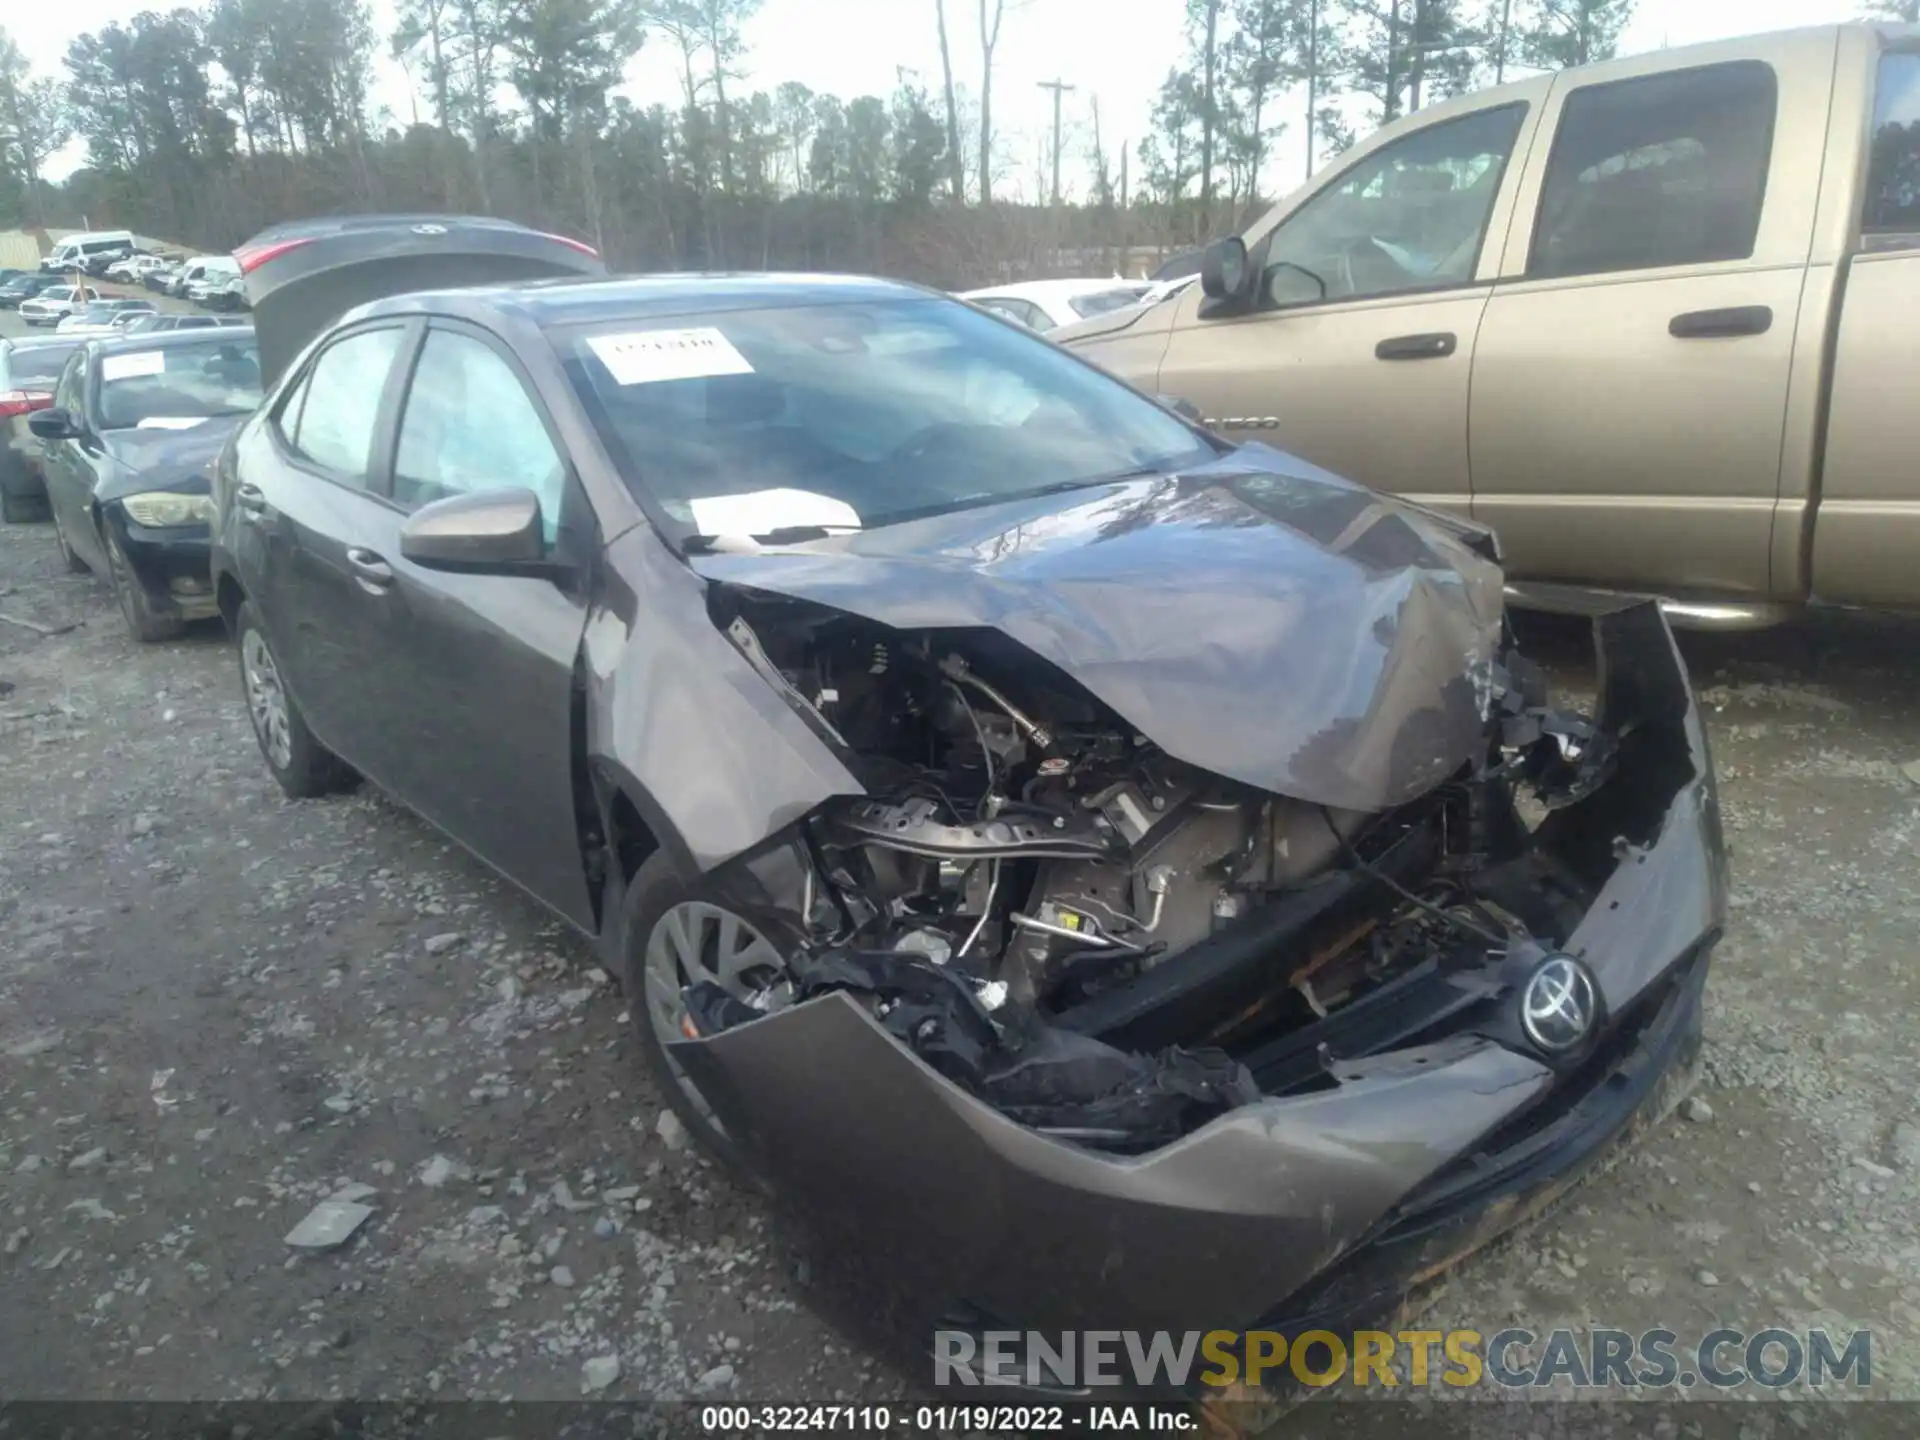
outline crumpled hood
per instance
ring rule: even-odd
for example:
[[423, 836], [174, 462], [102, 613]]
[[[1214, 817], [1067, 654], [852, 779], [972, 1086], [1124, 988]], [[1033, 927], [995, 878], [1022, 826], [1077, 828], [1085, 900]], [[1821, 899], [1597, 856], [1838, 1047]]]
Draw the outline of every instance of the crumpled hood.
[[690, 557], [702, 577], [815, 602], [903, 630], [992, 627], [1060, 668], [1168, 753], [1222, 776], [1313, 803], [1372, 812], [1406, 802], [1453, 772], [1480, 748], [1502, 611], [1503, 575], [1445, 522], [1264, 446], [1250, 445], [1182, 475], [1108, 484], [1056, 496], [994, 505], [776, 550]]
[[209, 467], [244, 416], [211, 417], [185, 429], [138, 428], [110, 431], [101, 439], [104, 448], [117, 465], [114, 472], [101, 480], [96, 491], [97, 498], [104, 501], [125, 494], [157, 490], [210, 490]]

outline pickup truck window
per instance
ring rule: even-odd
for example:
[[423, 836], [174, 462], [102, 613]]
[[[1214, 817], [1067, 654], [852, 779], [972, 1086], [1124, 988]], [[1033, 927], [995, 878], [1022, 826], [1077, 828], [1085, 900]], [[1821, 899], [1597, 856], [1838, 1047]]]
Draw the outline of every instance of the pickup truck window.
[[1529, 278], [1549, 278], [1743, 259], [1752, 255], [1763, 203], [1776, 113], [1777, 83], [1772, 67], [1757, 61], [1739, 61], [1578, 88], [1564, 102], [1544, 181], [1527, 272]]
[[1280, 224], [1272, 236], [1261, 295], [1269, 305], [1283, 306], [1471, 284], [1490, 214], [1527, 107], [1507, 105], [1470, 114], [1411, 132], [1362, 160]]
[[1873, 249], [1920, 245], [1920, 53], [1895, 53], [1884, 56], [1880, 62], [1863, 229]]

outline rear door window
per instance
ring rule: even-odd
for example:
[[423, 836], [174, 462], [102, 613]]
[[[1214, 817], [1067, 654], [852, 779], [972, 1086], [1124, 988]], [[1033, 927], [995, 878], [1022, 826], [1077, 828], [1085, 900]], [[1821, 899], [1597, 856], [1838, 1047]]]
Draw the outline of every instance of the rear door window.
[[297, 452], [343, 481], [365, 487], [371, 468], [371, 452], [383, 392], [404, 332], [399, 326], [357, 332], [334, 342], [316, 358], [298, 393], [282, 412], [282, 429]]
[[1896, 53], [1883, 56], [1879, 68], [1863, 226], [1867, 249], [1908, 248], [1920, 243], [1920, 53]]
[[1771, 66], [1759, 61], [1738, 61], [1575, 89], [1564, 103], [1545, 175], [1527, 271], [1528, 278], [1549, 278], [1738, 260], [1752, 256], [1764, 201], [1777, 105], [1777, 81]]

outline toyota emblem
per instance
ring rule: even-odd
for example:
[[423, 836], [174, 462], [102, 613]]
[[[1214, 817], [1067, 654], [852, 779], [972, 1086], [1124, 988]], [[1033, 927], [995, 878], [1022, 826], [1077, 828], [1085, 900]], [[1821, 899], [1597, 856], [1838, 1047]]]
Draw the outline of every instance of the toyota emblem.
[[1582, 963], [1568, 956], [1553, 956], [1544, 961], [1529, 978], [1521, 997], [1521, 1024], [1528, 1039], [1542, 1050], [1556, 1054], [1574, 1048], [1591, 1033], [1598, 1013], [1597, 990], [1591, 974]]

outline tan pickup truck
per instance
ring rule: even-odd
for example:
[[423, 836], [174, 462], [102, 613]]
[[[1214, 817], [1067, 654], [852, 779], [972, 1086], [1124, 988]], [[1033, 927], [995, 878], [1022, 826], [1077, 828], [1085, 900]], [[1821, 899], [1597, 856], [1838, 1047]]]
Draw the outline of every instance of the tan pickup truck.
[[1694, 623], [1763, 623], [1812, 600], [1880, 607], [1920, 606], [1920, 28], [1845, 24], [1661, 52], [1511, 84], [1427, 108], [1372, 135], [1240, 236], [1210, 246], [1202, 283], [1168, 301], [1056, 331], [1055, 338], [1143, 389], [1186, 401], [1225, 435], [1270, 442], [1345, 475], [1494, 526], [1523, 599], [1578, 604], [1578, 588], [1657, 591]]

